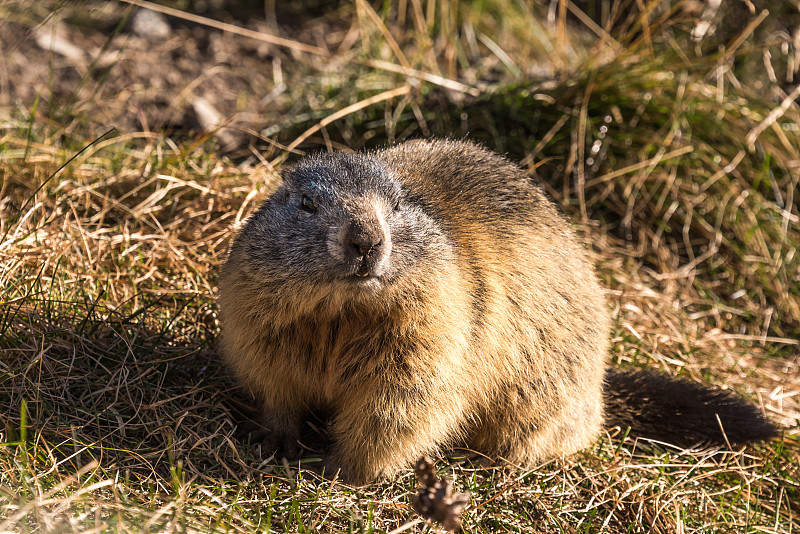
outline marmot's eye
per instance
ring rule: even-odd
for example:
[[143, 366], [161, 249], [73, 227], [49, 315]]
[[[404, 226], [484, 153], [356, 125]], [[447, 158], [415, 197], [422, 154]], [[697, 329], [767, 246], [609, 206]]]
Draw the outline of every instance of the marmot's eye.
[[301, 209], [309, 213], [317, 213], [317, 208], [312, 199], [305, 195], [302, 198], [300, 206]]
[[401, 203], [398, 199], [393, 206], [393, 211], [396, 212], [400, 211], [401, 207]]

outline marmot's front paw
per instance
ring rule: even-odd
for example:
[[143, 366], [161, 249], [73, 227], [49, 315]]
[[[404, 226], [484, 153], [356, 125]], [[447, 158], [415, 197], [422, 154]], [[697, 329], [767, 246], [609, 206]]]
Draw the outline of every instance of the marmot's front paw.
[[299, 457], [299, 451], [297, 439], [297, 436], [285, 434], [273, 431], [268, 433], [262, 440], [262, 450], [271, 452], [276, 451], [282, 452], [284, 457], [288, 459], [295, 459]]
[[249, 432], [249, 441], [252, 446], [260, 446], [262, 453], [269, 454], [274, 453], [278, 453], [288, 459], [295, 459], [299, 457], [299, 450], [296, 436], [270, 430], [260, 425], [253, 425]]

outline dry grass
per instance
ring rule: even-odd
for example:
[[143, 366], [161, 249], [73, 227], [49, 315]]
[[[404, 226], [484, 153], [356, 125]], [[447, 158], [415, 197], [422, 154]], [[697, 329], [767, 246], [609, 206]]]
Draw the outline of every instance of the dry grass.
[[[233, 387], [216, 354], [215, 279], [233, 227], [251, 214], [273, 185], [287, 152], [314, 147], [369, 146], [420, 135], [472, 135], [520, 160], [574, 218], [596, 259], [616, 322], [613, 358], [618, 364], [655, 367], [732, 389], [754, 400], [786, 429], [782, 440], [741, 451], [680, 451], [666, 446], [604, 438], [590, 451], [531, 470], [473, 464], [456, 456], [438, 465], [474, 496], [463, 523], [467, 532], [796, 532], [800, 527], [800, 254], [800, 134], [800, 112], [792, 97], [780, 42], [763, 40], [762, 26], [734, 25], [725, 11], [717, 36], [739, 49], [717, 50], [718, 41], [690, 44], [694, 3], [643, 2], [651, 18], [629, 17], [628, 1], [615, 24], [576, 18], [570, 2], [528, 9], [522, 2], [398, 2], [400, 12], [360, 0], [332, 12], [280, 13], [283, 37], [326, 50], [324, 56], [174, 21], [173, 34], [154, 43], [133, 34], [119, 20], [128, 7], [110, 2], [60, 6], [66, 38], [86, 54], [72, 58], [42, 49], [28, 29], [54, 33], [53, 5], [0, 2], [0, 189], [0, 511], [0, 532], [171, 531], [388, 532], [415, 519], [408, 500], [415, 487], [411, 473], [364, 488], [346, 488], [259, 454], [240, 427], [250, 414], [247, 398]], [[215, 133], [204, 133], [200, 97], [224, 118]], [[756, 76], [764, 50], [772, 50], [773, 76]], [[270, 33], [271, 23], [250, 13], [248, 29]], [[761, 23], [773, 37], [781, 21], [769, 17]], [[88, 146], [113, 125], [117, 130]], [[408, 532], [431, 530], [417, 523]]]

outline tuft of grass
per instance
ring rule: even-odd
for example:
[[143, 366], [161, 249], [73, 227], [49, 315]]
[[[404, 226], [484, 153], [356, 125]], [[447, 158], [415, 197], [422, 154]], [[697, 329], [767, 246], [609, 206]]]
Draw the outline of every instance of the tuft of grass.
[[[606, 287], [614, 320], [613, 363], [654, 367], [726, 387], [750, 397], [786, 429], [781, 440], [738, 451], [676, 450], [668, 446], [604, 435], [591, 450], [530, 469], [472, 459], [464, 450], [439, 459], [440, 472], [474, 497], [464, 516], [465, 532], [794, 532], [800, 528], [800, 356], [800, 294], [797, 106], [790, 86], [791, 56], [781, 52], [785, 10], [762, 17], [758, 1], [752, 15], [721, 6], [715, 34], [696, 44], [690, 38], [699, 16], [690, 2], [621, 2], [618, 12], [604, 11], [603, 2], [451, 2], [343, 3], [334, 9], [315, 4], [300, 12], [274, 4], [275, 21], [234, 2], [201, 15], [229, 22], [237, 16], [249, 30], [320, 48], [324, 55], [284, 46], [173, 17], [171, 35], [154, 43], [130, 31], [128, 5], [105, 2], [24, 4], [0, 0], [0, 351], [0, 531], [367, 532], [431, 532], [433, 528], [417, 521], [408, 501], [416, 486], [410, 471], [360, 489], [342, 486], [263, 454], [248, 442], [249, 399], [229, 379], [216, 352], [215, 277], [233, 232], [275, 185], [282, 165], [308, 149], [369, 147], [426, 135], [471, 136], [519, 161], [569, 213], [590, 248]], [[58, 33], [84, 51], [82, 58], [67, 58], [56, 48], [37, 45], [37, 32]], [[199, 97], [225, 117], [223, 124], [208, 128], [195, 116]], [[308, 457], [324, 453], [309, 442]], [[117, 131], [88, 146], [113, 125]]]

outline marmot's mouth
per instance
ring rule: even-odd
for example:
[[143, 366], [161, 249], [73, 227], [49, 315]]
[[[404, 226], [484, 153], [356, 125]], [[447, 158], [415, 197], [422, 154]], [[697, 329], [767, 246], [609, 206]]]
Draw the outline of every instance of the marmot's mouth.
[[372, 276], [371, 270], [366, 261], [364, 261], [358, 268], [354, 274], [358, 277], [364, 278]]
[[363, 275], [355, 273], [347, 277], [347, 279], [356, 283], [365, 283], [371, 281], [376, 281], [381, 282], [382, 277], [376, 275], [372, 273], [367, 273]]
[[365, 281], [371, 279], [381, 279], [385, 270], [380, 263], [370, 258], [366, 258], [356, 265], [352, 264], [346, 269], [351, 273], [347, 275], [347, 278], [351, 278], [357, 281]]
[[358, 272], [355, 272], [345, 277], [345, 281], [352, 287], [373, 289], [373, 290], [381, 288], [385, 282], [382, 276], [377, 275], [372, 272], [367, 272], [363, 275]]

